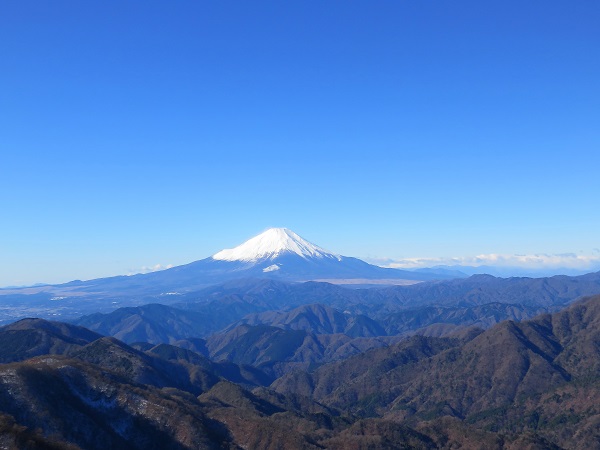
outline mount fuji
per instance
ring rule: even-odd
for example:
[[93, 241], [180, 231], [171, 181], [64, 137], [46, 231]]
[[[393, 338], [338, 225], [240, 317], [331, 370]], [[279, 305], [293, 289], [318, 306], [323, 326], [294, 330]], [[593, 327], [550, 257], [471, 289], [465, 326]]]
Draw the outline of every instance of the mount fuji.
[[145, 276], [159, 278], [165, 276], [199, 280], [199, 276], [212, 283], [227, 281], [238, 278], [268, 278], [286, 281], [327, 281], [337, 284], [407, 284], [411, 282], [447, 278], [437, 273], [421, 273], [381, 267], [369, 264], [357, 258], [342, 256], [328, 251], [306, 240], [287, 228], [271, 228], [232, 249], [225, 249], [205, 259]]
[[250, 239], [234, 249], [226, 249], [219, 252], [211, 257], [216, 260], [256, 262], [262, 260], [272, 260], [284, 254], [294, 254], [305, 259], [310, 258], [330, 258], [340, 260], [340, 256], [331, 253], [305, 240], [292, 231], [286, 228], [272, 228]]
[[47, 305], [48, 302], [66, 307], [86, 303], [91, 307], [94, 300], [98, 307], [105, 307], [109, 299], [111, 304], [142, 304], [150, 301], [162, 303], [175, 300], [182, 295], [195, 292], [210, 286], [243, 279], [267, 279], [288, 282], [321, 281], [343, 285], [365, 286], [372, 285], [393, 285], [410, 284], [421, 281], [452, 278], [446, 273], [428, 272], [424, 273], [385, 268], [369, 264], [359, 259], [335, 254], [309, 242], [287, 228], [271, 228], [236, 247], [220, 251], [210, 257], [187, 264], [151, 273], [95, 279], [84, 281], [78, 280], [63, 284], [15, 289], [1, 289], [0, 294], [6, 301], [12, 295], [18, 304], [25, 298], [39, 300], [40, 304]]

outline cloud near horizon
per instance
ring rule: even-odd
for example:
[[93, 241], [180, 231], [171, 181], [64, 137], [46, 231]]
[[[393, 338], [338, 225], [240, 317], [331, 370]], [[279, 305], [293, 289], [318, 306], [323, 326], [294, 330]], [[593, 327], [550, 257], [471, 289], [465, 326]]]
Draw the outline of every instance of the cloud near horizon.
[[130, 270], [129, 275], [133, 275], [143, 273], [143, 274], [148, 273], [159, 271], [167, 269], [174, 267], [173, 264], [164, 265], [160, 264], [156, 264], [152, 266], [143, 266], [140, 268], [136, 270]]
[[437, 266], [476, 266], [518, 267], [529, 269], [565, 268], [582, 270], [591, 269], [600, 265], [600, 255], [595, 251], [593, 255], [580, 255], [573, 253], [551, 254], [532, 254], [528, 255], [516, 254], [511, 255], [503, 254], [484, 254], [473, 256], [428, 258], [430, 257], [393, 259], [389, 258], [369, 258], [369, 262], [385, 267], [403, 269], [414, 269]]

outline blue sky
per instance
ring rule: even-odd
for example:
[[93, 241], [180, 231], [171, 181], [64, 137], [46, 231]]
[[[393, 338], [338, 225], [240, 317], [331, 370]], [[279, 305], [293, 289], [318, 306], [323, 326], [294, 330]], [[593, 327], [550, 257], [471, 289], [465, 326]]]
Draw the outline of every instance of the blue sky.
[[396, 260], [481, 255], [573, 254], [587, 257], [598, 254], [600, 218], [598, 176], [600, 157], [600, 3], [596, 1], [431, 1], [174, 2], [138, 1], [8, 1], [0, 6], [0, 286], [88, 278], [136, 272], [147, 266], [188, 263], [235, 245], [269, 227], [285, 226], [323, 247], [345, 255]]

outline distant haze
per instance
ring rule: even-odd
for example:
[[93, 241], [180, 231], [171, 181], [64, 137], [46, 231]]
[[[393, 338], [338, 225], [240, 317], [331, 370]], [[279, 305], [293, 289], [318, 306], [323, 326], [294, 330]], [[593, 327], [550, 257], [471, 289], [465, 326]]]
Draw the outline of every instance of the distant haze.
[[548, 276], [560, 274], [571, 275], [576, 275], [600, 270], [600, 254], [595, 251], [593, 255], [573, 254], [564, 254], [552, 255], [546, 254], [524, 255], [503, 255], [493, 254], [468, 257], [436, 258], [424, 258], [386, 259], [364, 258], [371, 263], [386, 267], [405, 269], [441, 268], [451, 270], [458, 270], [467, 274], [486, 273], [498, 276]]

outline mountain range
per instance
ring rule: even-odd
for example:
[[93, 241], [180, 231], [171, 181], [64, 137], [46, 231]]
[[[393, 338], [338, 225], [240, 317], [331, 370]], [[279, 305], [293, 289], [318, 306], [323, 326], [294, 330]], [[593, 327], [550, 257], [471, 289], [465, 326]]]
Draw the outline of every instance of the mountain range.
[[[377, 334], [384, 336], [405, 335], [418, 333], [439, 336], [470, 326], [486, 328], [507, 319], [524, 320], [544, 312], [556, 311], [583, 296], [600, 293], [600, 272], [577, 277], [559, 276], [539, 279], [523, 278], [510, 278], [506, 279], [480, 275], [468, 278], [377, 289], [351, 289], [322, 282], [288, 283], [271, 280], [239, 280], [213, 286], [209, 288], [177, 297], [179, 302], [168, 305], [145, 305], [118, 309], [109, 313], [97, 313], [74, 319], [76, 323], [107, 335], [111, 335], [129, 342], [141, 341], [170, 343], [191, 337], [207, 337], [220, 331], [240, 324], [255, 325], [259, 324], [294, 329], [301, 328], [311, 332], [320, 332], [326, 329], [340, 331], [339, 322], [350, 321], [355, 325], [347, 328], [352, 337], [369, 337], [374, 334], [356, 335], [368, 329], [379, 330]], [[324, 307], [336, 311], [323, 314]], [[322, 308], [318, 314], [307, 309]], [[320, 318], [333, 318], [333, 323]]]
[[[565, 449], [596, 448], [600, 438], [600, 377], [600, 296], [584, 299], [555, 314], [543, 314], [528, 322], [505, 321], [486, 330], [475, 330], [443, 338], [417, 336], [380, 346], [308, 371], [304, 368], [284, 373], [273, 381], [258, 367], [215, 362], [200, 353], [168, 344], [132, 346], [73, 325], [28, 319], [0, 328], [0, 349], [11, 349], [0, 369], [0, 441], [5, 448], [85, 449], [209, 449], [213, 448], [300, 449], [483, 448], [488, 449]], [[239, 347], [242, 356], [248, 352]]]
[[357, 258], [342, 256], [327, 251], [305, 240], [290, 230], [283, 228], [271, 228], [234, 248], [223, 250], [210, 257], [187, 264], [151, 273], [95, 279], [86, 281], [77, 280], [59, 285], [47, 285], [8, 289], [0, 289], [0, 299], [7, 308], [0, 309], [0, 323], [12, 321], [27, 316], [68, 319], [92, 312], [106, 312], [122, 306], [134, 306], [153, 302], [172, 303], [180, 295], [197, 291], [212, 285], [245, 278], [255, 278], [294, 282], [317, 280], [354, 286], [410, 284], [427, 280], [446, 279], [456, 277], [443, 270], [424, 273], [385, 268], [369, 264]]
[[305, 395], [327, 406], [351, 411], [362, 416], [383, 417], [410, 425], [436, 417], [450, 417], [485, 430], [519, 433], [525, 430], [534, 430], [558, 446], [569, 448], [597, 448], [600, 435], [598, 406], [600, 355], [600, 296], [581, 301], [554, 315], [541, 315], [533, 320], [519, 323], [507, 321], [466, 340], [454, 340], [417, 337], [391, 347], [374, 350], [318, 369], [312, 373], [296, 372], [285, 375], [271, 386], [277, 391]]

